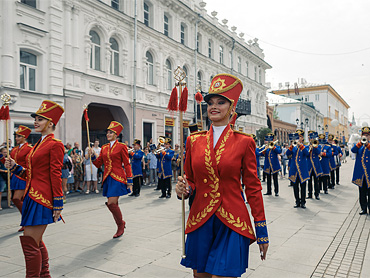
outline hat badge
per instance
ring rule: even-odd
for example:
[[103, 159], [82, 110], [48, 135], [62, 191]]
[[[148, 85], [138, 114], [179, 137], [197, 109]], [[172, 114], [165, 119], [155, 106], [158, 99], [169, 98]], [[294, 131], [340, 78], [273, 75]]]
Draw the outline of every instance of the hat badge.
[[224, 79], [218, 78], [214, 83], [212, 87], [213, 91], [217, 91], [222, 90], [225, 86], [226, 88], [226, 84]]

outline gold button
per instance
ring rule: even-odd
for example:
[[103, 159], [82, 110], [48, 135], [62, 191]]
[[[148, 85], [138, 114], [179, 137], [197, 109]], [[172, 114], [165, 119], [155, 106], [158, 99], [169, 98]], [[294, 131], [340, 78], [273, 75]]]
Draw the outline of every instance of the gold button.
[[217, 178], [214, 180], [217, 182], [220, 180]]
[[204, 183], [207, 183], [207, 179], [204, 179]]
[[218, 192], [216, 193], [216, 197], [220, 197], [221, 194]]
[[204, 193], [204, 194], [205, 199], [208, 195], [207, 193]]

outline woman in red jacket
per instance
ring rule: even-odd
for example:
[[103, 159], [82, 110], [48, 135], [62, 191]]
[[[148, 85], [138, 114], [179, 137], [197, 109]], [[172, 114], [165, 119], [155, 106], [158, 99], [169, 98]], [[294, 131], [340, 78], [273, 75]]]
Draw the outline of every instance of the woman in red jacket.
[[41, 133], [41, 138], [27, 155], [25, 168], [18, 164], [13, 158], [6, 159], [6, 166], [16, 175], [20, 177], [24, 171], [26, 174], [26, 186], [23, 201], [21, 226], [24, 226], [24, 235], [20, 239], [26, 263], [26, 277], [50, 277], [48, 258], [48, 253], [42, 238], [48, 224], [56, 222], [60, 219], [60, 215], [63, 208], [63, 195], [61, 183], [61, 170], [63, 162], [64, 151], [64, 147], [60, 140], [54, 138], [54, 133], [55, 127], [64, 112], [63, 108], [54, 102], [45, 100], [39, 109], [36, 113], [30, 115], [35, 118], [34, 126], [35, 131]]
[[[193, 269], [194, 277], [240, 277], [246, 270], [248, 263], [249, 245], [255, 241], [259, 244], [261, 259], [265, 259], [268, 246], [268, 239], [260, 181], [257, 176], [257, 172], [254, 140], [246, 134], [231, 129], [229, 123], [230, 118], [233, 113], [243, 87], [241, 81], [234, 76], [227, 74], [219, 74], [213, 78], [208, 95], [204, 98], [208, 105], [208, 116], [212, 123], [210, 130], [194, 133], [188, 137], [186, 147], [185, 174], [187, 178], [180, 177], [176, 187], [176, 192], [179, 197], [183, 194], [186, 199], [196, 188], [196, 193], [191, 208], [186, 226], [186, 257], [181, 261], [182, 265]], [[255, 232], [254, 232], [243, 195], [240, 176], [245, 186], [245, 192], [254, 220]]]
[[[95, 153], [91, 147], [89, 149], [89, 153], [92, 157], [93, 164], [99, 169], [104, 163], [103, 190], [103, 196], [107, 197], [108, 201], [105, 203], [112, 214], [117, 226], [117, 231], [113, 238], [119, 238], [124, 232], [126, 222], [123, 220], [121, 211], [118, 204], [118, 198], [131, 192], [133, 183], [132, 174], [127, 147], [124, 143], [118, 142], [117, 138], [124, 128], [119, 122], [112, 121], [107, 130], [107, 139], [110, 142], [102, 146], [99, 157], [96, 156]], [[123, 163], [124, 169], [122, 166]]]

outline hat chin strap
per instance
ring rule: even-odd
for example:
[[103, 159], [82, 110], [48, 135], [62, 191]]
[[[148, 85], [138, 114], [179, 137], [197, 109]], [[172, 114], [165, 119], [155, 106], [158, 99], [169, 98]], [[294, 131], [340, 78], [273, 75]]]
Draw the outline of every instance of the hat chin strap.
[[45, 131], [51, 121], [49, 119], [47, 123], [48, 124], [46, 124], [41, 132]]
[[223, 120], [227, 118], [230, 118], [230, 116], [233, 106], [233, 102], [232, 102], [226, 114], [225, 115], [222, 119]]

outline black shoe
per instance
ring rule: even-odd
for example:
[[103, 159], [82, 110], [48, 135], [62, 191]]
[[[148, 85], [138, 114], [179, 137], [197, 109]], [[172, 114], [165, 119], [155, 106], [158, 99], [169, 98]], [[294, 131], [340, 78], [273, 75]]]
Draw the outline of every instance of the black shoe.
[[171, 195], [169, 194], [165, 197], [167, 198], [171, 198]]
[[338, 185], [339, 185], [339, 182], [335, 183]]
[[272, 193], [266, 193], [263, 195], [272, 195]]
[[297, 204], [293, 207], [295, 208], [299, 208], [300, 206], [300, 204]]
[[160, 188], [155, 188], [154, 191], [156, 191], [160, 190]]
[[320, 197], [318, 196], [314, 197], [317, 199], [315, 200], [320, 200]]
[[135, 194], [133, 193], [132, 193], [127, 196], [133, 197], [131, 196], [135, 196]]
[[135, 197], [139, 197], [141, 195], [139, 193], [135, 195]]
[[328, 191], [323, 192], [326, 194], [328, 194]]
[[162, 195], [158, 198], [166, 198], [166, 195]]
[[366, 211], [362, 210], [359, 212], [359, 215], [366, 215], [368, 213]]
[[308, 199], [312, 199], [312, 196], [309, 195], [307, 198]]
[[277, 193], [275, 193], [275, 196], [278, 197], [280, 195]]
[[301, 208], [305, 209], [306, 207], [304, 203], [303, 205], [302, 203]]

